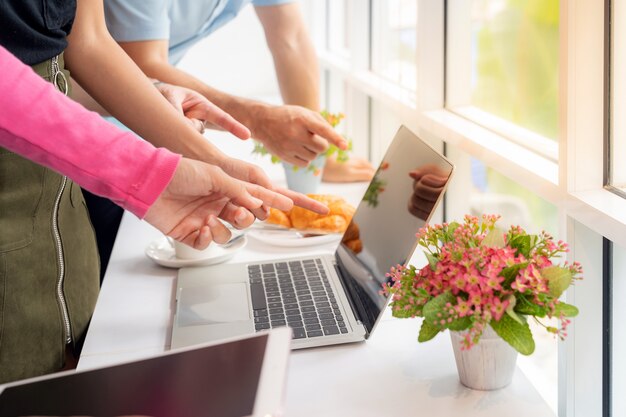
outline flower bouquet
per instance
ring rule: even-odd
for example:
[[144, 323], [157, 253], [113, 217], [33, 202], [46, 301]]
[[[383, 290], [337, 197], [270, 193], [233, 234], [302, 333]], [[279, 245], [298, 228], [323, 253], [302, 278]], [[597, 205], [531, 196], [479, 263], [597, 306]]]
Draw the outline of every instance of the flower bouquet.
[[[421, 228], [417, 235], [418, 244], [424, 251], [429, 264], [418, 270], [413, 266], [392, 268], [388, 275], [392, 281], [384, 285], [383, 291], [392, 295], [391, 307], [394, 316], [400, 318], [423, 317], [418, 342], [427, 342], [446, 329], [456, 332], [461, 345], [459, 350], [468, 350], [479, 344], [484, 333], [494, 333], [516, 351], [525, 355], [533, 354], [535, 345], [528, 321], [533, 320], [561, 339], [565, 337], [570, 318], [578, 314], [577, 307], [558, 300], [562, 294], [583, 272], [579, 263], [554, 264], [552, 259], [568, 251], [566, 243], [555, 240], [544, 231], [538, 235], [529, 234], [519, 227], [512, 227], [505, 233], [494, 226], [500, 216], [484, 215], [481, 220], [472, 216], [466, 216], [462, 224], [455, 222]], [[562, 324], [559, 328], [544, 323], [545, 318], [558, 318]]]

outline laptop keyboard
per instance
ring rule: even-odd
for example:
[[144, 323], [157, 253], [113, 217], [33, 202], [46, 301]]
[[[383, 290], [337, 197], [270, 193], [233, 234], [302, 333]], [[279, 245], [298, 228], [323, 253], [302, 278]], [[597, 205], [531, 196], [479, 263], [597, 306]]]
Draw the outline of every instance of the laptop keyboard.
[[334, 335], [348, 332], [345, 322], [323, 266], [321, 259], [309, 259], [285, 262], [253, 264], [248, 266], [248, 270], [254, 314], [255, 327], [257, 331], [283, 326], [291, 326], [294, 339], [313, 338], [328, 335]]

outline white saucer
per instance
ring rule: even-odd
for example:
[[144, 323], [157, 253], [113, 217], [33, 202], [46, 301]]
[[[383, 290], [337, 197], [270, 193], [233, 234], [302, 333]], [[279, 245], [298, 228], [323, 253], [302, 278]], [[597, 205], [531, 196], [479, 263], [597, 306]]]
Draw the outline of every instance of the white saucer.
[[257, 240], [266, 244], [282, 247], [304, 247], [320, 245], [339, 241], [342, 237], [342, 234], [330, 234], [307, 237], [303, 237], [299, 232], [288, 230], [266, 230], [258, 229], [256, 230], [249, 230], [246, 234]]
[[178, 268], [190, 266], [203, 266], [216, 264], [224, 262], [230, 259], [240, 250], [247, 245], [247, 240], [245, 234], [231, 245], [233, 246], [223, 247], [217, 244], [214, 249], [207, 257], [198, 259], [180, 259], [176, 257], [173, 246], [168, 239], [164, 236], [151, 242], [146, 248], [145, 255], [161, 266], [172, 268]]

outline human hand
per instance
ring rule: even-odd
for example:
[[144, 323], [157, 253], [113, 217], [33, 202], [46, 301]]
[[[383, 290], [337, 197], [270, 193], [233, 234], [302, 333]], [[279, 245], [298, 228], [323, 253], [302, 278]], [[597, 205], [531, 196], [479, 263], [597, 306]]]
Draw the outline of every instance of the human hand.
[[346, 140], [330, 126], [330, 125], [319, 113], [300, 106], [287, 105], [279, 106], [270, 106], [264, 105], [254, 114], [250, 124], [253, 137], [263, 143], [268, 151], [287, 162], [300, 167], [306, 167], [313, 159], [326, 150], [331, 143], [345, 150], [348, 146]]
[[369, 161], [363, 158], [351, 158], [344, 162], [340, 162], [331, 157], [327, 159], [323, 172], [322, 180], [326, 182], [351, 182], [370, 181], [376, 171]]
[[202, 134], [206, 128], [225, 130], [243, 140], [250, 138], [250, 131], [245, 126], [200, 94], [193, 90], [165, 83], [160, 82], [155, 85], [161, 93], [172, 105], [176, 109], [185, 116], [191, 125]]
[[448, 178], [448, 174], [440, 168], [432, 164], [428, 164], [409, 172], [409, 176], [414, 180], [413, 185], [413, 193], [410, 198], [408, 204], [408, 209], [411, 214], [426, 221], [443, 190]]
[[[294, 205], [310, 210], [316, 213], [324, 215], [329, 212], [328, 207], [321, 203], [308, 197], [305, 195], [288, 189], [275, 187], [271, 182], [263, 170], [257, 166], [240, 160], [222, 155], [217, 163], [227, 173], [237, 179], [263, 187], [276, 192], [287, 197], [293, 201]], [[265, 211], [257, 213], [257, 217], [263, 220], [267, 217], [269, 211], [268, 207], [264, 207]]]
[[255, 184], [247, 183], [230, 177], [218, 167], [198, 161], [183, 158], [179, 164], [170, 183], [148, 211], [145, 220], [167, 235], [196, 249], [205, 249], [211, 242], [224, 243], [230, 239], [231, 233], [217, 217], [240, 229], [251, 225], [255, 218], [255, 213], [264, 212], [264, 207], [271, 207], [287, 211], [293, 207], [293, 201], [283, 195]]

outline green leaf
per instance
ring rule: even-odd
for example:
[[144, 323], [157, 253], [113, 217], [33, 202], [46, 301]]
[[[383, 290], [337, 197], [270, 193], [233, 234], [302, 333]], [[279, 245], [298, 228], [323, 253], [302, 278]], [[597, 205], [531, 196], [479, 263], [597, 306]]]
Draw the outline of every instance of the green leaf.
[[547, 313], [547, 309], [530, 301], [523, 295], [519, 295], [514, 309], [515, 312], [521, 314], [534, 316], [539, 317], [545, 317]]
[[464, 317], [455, 319], [445, 325], [445, 328], [455, 331], [462, 331], [468, 329], [471, 325], [472, 323], [470, 317], [466, 316]]
[[436, 256], [428, 252], [424, 252], [425, 255], [429, 263], [431, 270], [433, 270], [434, 271], [439, 260]]
[[555, 307], [554, 316], [558, 318], [561, 314], [566, 317], [573, 317], [577, 316], [579, 312], [578, 308], [572, 305], [562, 302], [559, 301], [556, 305]]
[[533, 353], [535, 349], [535, 344], [528, 323], [521, 324], [512, 319], [509, 315], [503, 315], [499, 321], [492, 320], [490, 323], [491, 326], [498, 335], [520, 353], [524, 355], [529, 355]]
[[502, 248], [506, 246], [505, 240], [504, 238], [504, 234], [501, 230], [497, 228], [492, 228], [488, 233], [482, 241], [481, 246], [485, 246], [497, 248]]
[[513, 309], [507, 309], [506, 312], [506, 314], [518, 323], [523, 325], [523, 321], [522, 320]]
[[415, 309], [411, 309], [407, 310], [403, 308], [399, 308], [401, 309], [392, 309], [392, 316], [396, 318], [411, 318], [415, 316]]
[[[440, 329], [448, 329], [456, 331], [466, 330], [471, 325], [471, 321], [470, 317], [456, 318], [449, 322], [448, 320], [451, 316], [446, 308], [446, 304], [449, 303], [453, 305], [456, 303], [456, 298], [450, 293], [447, 292], [434, 298], [423, 306], [422, 313], [424, 317], [424, 321], [428, 321], [429, 324]], [[444, 324], [440, 324], [443, 320]]]
[[418, 337], [418, 342], [422, 343], [430, 340], [434, 338], [441, 330], [441, 329], [434, 326], [430, 324], [424, 319], [421, 326]]
[[504, 278], [503, 285], [504, 287], [509, 288], [511, 283], [515, 280], [520, 270], [524, 268], [528, 265], [528, 262], [524, 262], [522, 263], [516, 264], [509, 267], [503, 268], [500, 274]]
[[517, 322], [520, 324], [524, 324], [521, 318], [515, 313], [514, 309], [516, 305], [517, 302], [515, 296], [511, 295], [507, 298], [509, 301], [509, 303], [506, 309], [506, 314], [507, 314]]
[[455, 230], [461, 225], [457, 222], [454, 221], [450, 223], [445, 231], [442, 236], [444, 243], [446, 243], [454, 240], [454, 234]]
[[530, 253], [531, 245], [531, 235], [517, 235], [508, 242], [511, 247], [515, 249], [521, 254], [528, 258]]
[[559, 266], [550, 266], [540, 270], [541, 275], [548, 281], [548, 285], [550, 293], [554, 298], [559, 298], [566, 289], [568, 288], [572, 281], [572, 274], [570, 270]]

